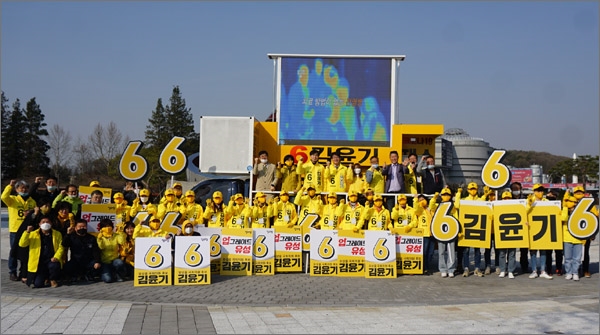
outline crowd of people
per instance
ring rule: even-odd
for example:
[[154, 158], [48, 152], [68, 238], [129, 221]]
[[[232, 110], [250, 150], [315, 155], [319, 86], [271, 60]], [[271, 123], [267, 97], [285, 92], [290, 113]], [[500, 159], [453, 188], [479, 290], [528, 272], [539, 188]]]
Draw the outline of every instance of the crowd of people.
[[[42, 177], [37, 177], [31, 186], [25, 181], [11, 180], [2, 193], [2, 200], [9, 210], [10, 253], [8, 263], [10, 280], [23, 282], [33, 288], [49, 286], [56, 287], [62, 282], [91, 281], [100, 280], [108, 283], [133, 278], [135, 239], [139, 237], [173, 238], [162, 226], [163, 220], [170, 213], [176, 213], [179, 236], [196, 236], [195, 226], [241, 228], [294, 227], [308, 214], [316, 214], [319, 219], [314, 228], [330, 230], [398, 230], [408, 232], [415, 228], [423, 228], [424, 275], [437, 271], [432, 259], [436, 248], [438, 252], [437, 269], [444, 278], [460, 274], [470, 276], [470, 252], [475, 261], [473, 274], [481, 277], [492, 274], [492, 266], [499, 277], [514, 278], [517, 268], [516, 249], [496, 249], [493, 243], [484, 249], [482, 262], [480, 248], [457, 247], [456, 241], [436, 241], [429, 226], [437, 207], [444, 202], [452, 202], [451, 214], [457, 218], [461, 200], [497, 201], [526, 198], [528, 208], [536, 201], [558, 200], [555, 192], [545, 190], [541, 184], [534, 185], [532, 195], [525, 197], [520, 183], [514, 181], [507, 190], [494, 190], [484, 187], [481, 193], [476, 182], [468, 183], [466, 197], [460, 187], [455, 193], [448, 187], [442, 170], [435, 166], [433, 156], [417, 157], [414, 153], [399, 163], [399, 154], [393, 150], [389, 156], [390, 164], [379, 165], [379, 157], [370, 157], [371, 165], [365, 170], [358, 164], [342, 165], [340, 153], [332, 153], [325, 165], [319, 163], [320, 151], [314, 149], [310, 154], [310, 161], [294, 163], [294, 157], [287, 155], [280, 164], [269, 163], [267, 151], [261, 151], [255, 161], [253, 170], [257, 180], [252, 203], [242, 193], [232, 195], [226, 205], [221, 191], [215, 191], [204, 207], [196, 201], [196, 194], [191, 189], [184, 193], [181, 183], [174, 183], [158, 201], [151, 202], [149, 189], [126, 189], [111, 196], [116, 208], [116, 220], [102, 219], [94, 233], [87, 232], [88, 222], [81, 217], [82, 202], [77, 185], [70, 184], [61, 190], [55, 177], [45, 178], [45, 187], [41, 187]], [[589, 277], [589, 247], [592, 239], [580, 240], [573, 236], [563, 223], [563, 248], [559, 250], [529, 250], [521, 247], [519, 262], [521, 273], [530, 272], [529, 278], [552, 278], [557, 275], [576, 281], [582, 276]], [[583, 187], [575, 187], [571, 193], [568, 189], [562, 199], [562, 220], [565, 224], [575, 205], [585, 194]], [[91, 203], [101, 203], [103, 192], [92, 193]], [[89, 187], [101, 187], [97, 181], [92, 181]], [[142, 213], [144, 220], [133, 220]], [[495, 253], [493, 266], [491, 255], [493, 249]], [[553, 251], [555, 268], [552, 272]], [[594, 214], [598, 216], [597, 208], [593, 207]]]

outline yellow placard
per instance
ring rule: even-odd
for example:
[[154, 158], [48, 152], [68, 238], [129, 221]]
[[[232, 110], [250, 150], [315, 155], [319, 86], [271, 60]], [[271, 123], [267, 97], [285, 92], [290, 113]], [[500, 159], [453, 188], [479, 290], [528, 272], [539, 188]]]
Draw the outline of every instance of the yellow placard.
[[358, 233], [351, 230], [340, 230], [338, 233], [338, 263], [339, 265], [338, 276], [343, 277], [365, 277], [365, 231], [361, 229]]
[[170, 239], [165, 239], [158, 237], [141, 237], [136, 239], [136, 249], [134, 261], [135, 266], [134, 273], [134, 286], [163, 286], [172, 285], [172, 264], [171, 243]]
[[222, 249], [220, 275], [244, 276], [248, 276], [252, 275], [253, 230], [251, 229], [229, 228], [222, 228], [221, 233], [221, 251]]
[[537, 201], [532, 205], [532, 209], [528, 215], [529, 229], [529, 250], [561, 250], [563, 247], [561, 212], [561, 205], [560, 201]]
[[490, 248], [492, 227], [493, 209], [491, 202], [461, 200], [460, 204], [459, 219], [460, 225], [461, 223], [462, 234], [459, 234], [458, 243], [458, 247]]
[[286, 227], [275, 227], [275, 272], [302, 272], [302, 227], [298, 226], [295, 226], [290, 228]]
[[365, 231], [365, 262], [366, 266], [365, 277], [368, 278], [397, 278], [395, 243], [395, 236], [389, 231]]
[[255, 228], [253, 231], [253, 274], [258, 275], [275, 275], [275, 253], [274, 230], [273, 228]]
[[526, 226], [527, 219], [526, 204], [526, 200], [522, 199], [520, 200], [509, 200], [493, 201], [493, 207], [495, 246], [497, 249], [520, 248], [529, 248], [529, 232], [527, 224]]
[[401, 228], [396, 228], [392, 229], [392, 233], [395, 235], [396, 249], [396, 265], [398, 274], [423, 274], [423, 229], [419, 228], [410, 230], [409, 232], [405, 232], [404, 226]]

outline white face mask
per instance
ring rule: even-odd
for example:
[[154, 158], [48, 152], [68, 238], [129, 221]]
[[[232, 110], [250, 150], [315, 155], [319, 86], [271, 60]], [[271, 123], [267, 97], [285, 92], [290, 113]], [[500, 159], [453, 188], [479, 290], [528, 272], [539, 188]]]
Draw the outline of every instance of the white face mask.
[[184, 230], [187, 235], [192, 234], [193, 230], [193, 228], [191, 227], [186, 227]]
[[520, 191], [512, 191], [513, 196], [517, 197], [518, 196], [520, 195]]
[[51, 229], [51, 224], [49, 223], [42, 223], [40, 226], [41, 229], [45, 231], [47, 231]]
[[374, 164], [371, 166], [375, 169], [379, 168], [378, 167], [378, 164]]
[[69, 198], [74, 199], [78, 197], [77, 195], [69, 195]]
[[261, 161], [260, 159], [261, 163], [265, 164], [269, 161], [266, 159], [261, 159]]
[[140, 201], [144, 202], [144, 203], [148, 201], [148, 197], [140, 197]]
[[355, 174], [360, 174], [361, 173], [361, 169], [359, 168], [355, 168], [354, 170]]
[[47, 188], [49, 192], [53, 192], [58, 188], [55, 186], [48, 186]]
[[435, 165], [428, 165], [427, 168], [430, 169], [434, 169], [435, 167]]

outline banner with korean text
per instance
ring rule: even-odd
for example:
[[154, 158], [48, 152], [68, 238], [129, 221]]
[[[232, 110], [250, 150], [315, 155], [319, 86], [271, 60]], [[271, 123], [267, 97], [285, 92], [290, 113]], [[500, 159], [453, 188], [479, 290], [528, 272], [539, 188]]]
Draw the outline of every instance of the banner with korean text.
[[339, 265], [338, 276], [343, 277], [365, 277], [365, 231], [361, 229], [358, 233], [351, 230], [338, 230], [338, 263]]
[[403, 226], [402, 228], [394, 228], [391, 232], [395, 234], [396, 254], [397, 275], [404, 274], [423, 274], [423, 229], [419, 228], [410, 229], [407, 233]]
[[253, 231], [253, 270], [253, 274], [258, 275], [275, 275], [275, 241], [274, 239], [275, 233], [273, 228], [255, 228]]
[[82, 199], [84, 204], [90, 204], [91, 202], [91, 193], [95, 190], [99, 190], [103, 193], [102, 200], [102, 204], [107, 204], [111, 203], [111, 199], [112, 189], [110, 188], [93, 187], [85, 186], [79, 186], [78, 190], [79, 192], [79, 198], [81, 198]]
[[396, 264], [395, 237], [390, 231], [367, 231], [365, 233], [365, 261], [366, 265], [365, 278], [397, 278]]
[[158, 237], [140, 237], [135, 239], [135, 251], [134, 286], [165, 286], [172, 285], [172, 263], [171, 240]]
[[202, 236], [206, 236], [210, 237], [210, 266], [212, 275], [216, 275], [220, 274], [221, 262], [222, 249], [221, 244], [221, 228], [209, 228], [196, 225], [194, 227], [197, 232]]
[[114, 223], [116, 219], [116, 204], [81, 204], [81, 218], [87, 221], [87, 228], [88, 232], [94, 234], [98, 232], [98, 226], [99, 222], [103, 219], [110, 219]]
[[323, 230], [311, 229], [310, 236], [311, 245], [310, 254], [310, 276], [337, 276], [338, 272], [338, 231], [334, 230]]
[[529, 248], [529, 231], [526, 224], [527, 220], [526, 204], [526, 200], [522, 199], [515, 199], [513, 200], [502, 200], [493, 202], [494, 233], [495, 237], [495, 247], [499, 249], [518, 248]]
[[206, 236], [175, 236], [174, 280], [174, 285], [205, 285], [211, 283], [210, 262], [210, 237]]
[[462, 234], [459, 234], [458, 243], [458, 247], [490, 248], [491, 242], [491, 231], [493, 212], [492, 202], [484, 201], [460, 200], [459, 220], [461, 227]]
[[275, 272], [302, 272], [302, 228], [299, 226], [295, 226], [290, 228], [283, 226], [285, 227], [275, 227]]
[[529, 250], [562, 250], [563, 247], [561, 211], [561, 201], [537, 201], [534, 202], [528, 215], [529, 229]]
[[252, 229], [228, 228], [221, 228], [221, 240], [222, 252], [220, 274], [223, 275], [246, 276], [252, 275], [252, 262], [253, 234]]

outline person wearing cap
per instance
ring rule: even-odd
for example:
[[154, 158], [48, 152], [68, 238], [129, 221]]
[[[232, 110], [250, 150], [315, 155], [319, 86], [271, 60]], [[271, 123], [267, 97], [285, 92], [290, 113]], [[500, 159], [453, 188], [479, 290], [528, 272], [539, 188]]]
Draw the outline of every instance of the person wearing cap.
[[320, 217], [322, 213], [322, 209], [323, 205], [320, 195], [316, 193], [314, 186], [310, 186], [306, 189], [303, 187], [301, 190], [301, 195], [296, 196], [294, 200], [294, 204], [299, 208], [299, 216], [298, 221], [301, 223], [308, 214], [315, 214]]
[[375, 193], [373, 189], [369, 188], [367, 188], [364, 193], [364, 199], [362, 199], [363, 201], [361, 202], [361, 198], [359, 195], [359, 203], [360, 203], [366, 208], [371, 208], [373, 205], [373, 200]]
[[[499, 277], [504, 278], [508, 274], [508, 279], [514, 279], [514, 274], [516, 267], [516, 248], [506, 248], [502, 249], [498, 249], [499, 257], [499, 262], [498, 266], [500, 270]], [[513, 200], [513, 193], [510, 191], [504, 191], [501, 195], [501, 201], [509, 200]]]
[[101, 187], [100, 182], [96, 180], [92, 181], [91, 181], [89, 185], [89, 187]]
[[113, 195], [113, 200], [115, 204], [116, 210], [115, 224], [116, 232], [120, 233], [124, 233], [124, 226], [126, 222], [130, 221], [131, 206], [128, 206], [126, 200], [124, 200], [124, 196], [122, 192], [118, 192]]
[[[589, 269], [590, 256], [589, 253], [591, 242], [595, 240], [597, 234], [594, 234], [593, 236], [585, 240], [585, 243], [583, 249], [583, 259], [581, 267], [582, 272], [582, 276], [587, 277], [585, 278], [590, 278], [591, 276]], [[578, 202], [585, 197], [585, 190], [583, 186], [576, 186], [573, 190], [573, 196], [576, 200]], [[597, 206], [593, 206], [590, 211], [598, 217], [599, 213]], [[570, 192], [564, 192], [567, 194]]]
[[[493, 214], [490, 218], [491, 225], [489, 229], [491, 229], [491, 243], [490, 248], [485, 248], [484, 257], [486, 268], [485, 274], [487, 275], [491, 273], [491, 249], [494, 248], [494, 259], [495, 273], [500, 275], [499, 258], [499, 253], [495, 245], [494, 222]], [[496, 201], [496, 192], [488, 187], [489, 186], [484, 186], [484, 193], [482, 197], [483, 200], [492, 202]]]
[[326, 166], [324, 170], [324, 178], [326, 185], [323, 190], [338, 192], [347, 192], [353, 176], [352, 168], [352, 164], [349, 162], [350, 169], [340, 163], [341, 155], [337, 152], [331, 153], [330, 160], [326, 161]]
[[[277, 168], [275, 164], [273, 164], [268, 161], [268, 151], [262, 150], [258, 153], [258, 157], [254, 158], [253, 173], [256, 177], [256, 181], [255, 188], [256, 191], [275, 191], [277, 185], [279, 181], [277, 174]], [[269, 198], [273, 196], [268, 196]]]
[[417, 222], [417, 227], [423, 229], [423, 258], [424, 262], [423, 269], [424, 274], [428, 275], [433, 272], [431, 265], [435, 248], [435, 238], [432, 237], [431, 230], [431, 222], [434, 214], [431, 208], [432, 208], [434, 201], [433, 199], [429, 200], [422, 194], [414, 194], [413, 201], [413, 206], [415, 219]]
[[251, 209], [251, 222], [252, 220], [251, 228], [270, 228], [271, 226], [270, 222], [271, 214], [271, 205], [268, 204], [266, 194], [262, 192], [257, 192], [255, 196], [255, 200]]
[[[546, 250], [546, 268], [549, 273], [553, 273], [552, 270], [553, 251], [555, 258], [554, 256], [555, 269], [554, 274], [558, 276], [562, 276], [563, 270], [563, 249], [557, 249], [555, 250]], [[549, 201], [558, 201], [558, 191], [549, 189], [546, 194], [546, 199]], [[561, 207], [564, 207], [564, 201], [563, 199]], [[567, 194], [569, 193], [565, 192]]]
[[310, 152], [310, 161], [305, 163], [304, 164], [302, 156], [298, 157], [299, 161], [297, 167], [296, 172], [301, 178], [302, 182], [302, 186], [307, 188], [310, 186], [314, 186], [316, 191], [319, 193], [326, 191], [324, 176], [324, 171], [325, 169], [323, 165], [319, 163], [319, 159], [320, 151], [317, 149], [312, 149]]
[[195, 193], [192, 189], [185, 192], [185, 201], [182, 201], [182, 205], [180, 207], [180, 211], [183, 220], [187, 220], [194, 225], [203, 224], [203, 209], [201, 205], [195, 202]]
[[568, 228], [568, 224], [569, 218], [577, 204], [577, 199], [573, 196], [572, 196], [564, 200], [565, 205], [563, 208], [561, 217], [563, 229], [563, 242], [565, 273], [565, 279], [570, 280], [579, 281], [579, 268], [581, 264], [581, 259], [584, 241], [573, 236]]
[[[519, 248], [519, 262], [520, 268], [522, 273], [527, 273], [529, 270], [529, 258], [528, 260], [529, 248]], [[513, 199], [524, 199], [526, 198], [522, 190], [523, 188], [521, 182], [513, 182], [510, 184], [510, 188], [512, 195]]]
[[250, 226], [250, 222], [251, 212], [250, 208], [245, 202], [244, 196], [240, 193], [236, 193], [238, 194], [233, 195], [230, 200], [226, 209], [226, 228], [246, 228]]
[[[288, 154], [284, 156], [283, 163], [285, 164], [281, 165], [278, 161], [277, 168], [277, 177], [281, 182], [281, 189], [290, 190], [294, 196], [299, 192], [302, 185], [300, 178], [300, 175], [296, 173], [297, 166], [294, 163], [294, 157]], [[269, 198], [265, 200], [271, 200]]]
[[[483, 277], [484, 273], [478, 268], [481, 264], [481, 248], [457, 247], [458, 262], [460, 262], [462, 258], [463, 272], [463, 277], [469, 277], [469, 265], [470, 251], [473, 250], [473, 260], [475, 264], [475, 269], [473, 272], [473, 274], [479, 277]], [[487, 195], [481, 196], [481, 197], [477, 195], [479, 188], [476, 182], [472, 182], [467, 185], [467, 190], [468, 194], [465, 198], [461, 198], [463, 188], [459, 188], [456, 192], [456, 196], [454, 199], [454, 208], [460, 211], [460, 203], [462, 200], [477, 201], [483, 201]], [[491, 273], [491, 269], [485, 272]]]
[[[389, 157], [391, 162], [390, 166], [385, 164], [382, 170], [382, 174], [385, 178], [385, 193], [406, 193], [405, 180], [405, 175], [408, 174], [408, 159], [406, 159], [401, 163], [397, 162], [399, 157], [397, 150], [390, 151]], [[387, 207], [389, 209], [393, 208], [395, 201], [394, 197], [386, 197]]]
[[148, 225], [142, 224], [137, 225], [134, 230], [133, 237], [134, 240], [139, 237], [156, 237], [171, 238], [171, 235], [167, 232], [161, 229], [162, 224], [160, 219], [156, 218], [152, 218], [148, 223]]
[[360, 164], [356, 163], [352, 165], [352, 169], [349, 168], [349, 173], [351, 169], [353, 174], [349, 181], [349, 186], [348, 190], [357, 192], [359, 195], [359, 203], [364, 204], [366, 199], [364, 194], [368, 186], [365, 175], [362, 172], [362, 168]]
[[383, 176], [381, 171], [382, 169], [379, 165], [379, 160], [377, 156], [372, 156], [370, 159], [370, 166], [365, 173], [365, 180], [368, 185], [367, 187], [373, 190], [373, 192], [380, 194], [384, 193], [385, 189], [385, 177]]
[[[297, 211], [295, 205], [289, 201], [289, 193], [285, 190], [281, 190], [279, 197], [279, 201], [272, 204], [272, 209], [271, 213], [274, 218], [274, 227], [283, 226], [292, 227], [297, 224], [298, 220]], [[272, 199], [272, 201], [276, 201], [276, 199]]]
[[[457, 260], [455, 248], [456, 244], [456, 238], [450, 241], [438, 241], [438, 265], [442, 278], [448, 277], [452, 278], [456, 269]], [[450, 202], [452, 198], [452, 191], [446, 187], [442, 189], [441, 193], [435, 193], [432, 199], [432, 203], [430, 207], [434, 214], [439, 205], [437, 201], [441, 196], [441, 202]], [[452, 206], [449, 214], [458, 219], [458, 210]]]
[[367, 224], [367, 230], [390, 230], [392, 227], [390, 211], [383, 206], [383, 199], [381, 195], [375, 195], [373, 198], [373, 207], [364, 209], [363, 217]]
[[148, 222], [156, 213], [156, 206], [150, 202], [150, 190], [145, 188], [140, 190], [139, 197], [135, 198], [131, 206], [131, 210], [129, 212], [129, 217], [133, 219], [139, 214], [137, 213], [143, 212], [148, 213], [148, 217], [146, 219]]
[[225, 208], [223, 202], [223, 196], [221, 191], [215, 191], [212, 195], [212, 199], [207, 199], [203, 217], [209, 228], [215, 228], [224, 227], [226, 221], [225, 212]]
[[339, 223], [337, 212], [338, 209], [337, 196], [336, 192], [329, 192], [327, 196], [327, 204], [323, 206], [322, 211], [322, 215], [320, 220], [315, 227], [324, 230], [336, 230], [338, 227], [338, 221]]
[[339, 230], [352, 230], [355, 232], [357, 232], [364, 227], [364, 221], [365, 207], [361, 205], [358, 201], [358, 194], [354, 191], [350, 191], [348, 194], [348, 201], [339, 205], [337, 214], [339, 222], [338, 227]]
[[180, 205], [176, 201], [175, 193], [173, 189], [167, 189], [164, 194], [165, 194], [166, 200], [165, 202], [158, 205], [156, 217], [157, 218], [162, 221], [168, 212], [175, 212], [180, 213]]
[[[529, 251], [531, 268], [531, 273], [529, 276], [530, 279], [534, 279], [538, 277], [537, 268], [539, 264], [540, 271], [539, 278], [552, 279], [554, 278], [546, 272], [546, 254], [545, 250], [535, 250], [530, 249]], [[542, 184], [537, 183], [532, 187], [533, 193], [527, 197], [527, 213], [529, 214], [533, 208], [534, 203], [540, 201], [549, 201], [544, 198], [545, 189]], [[537, 256], [538, 252], [539, 251], [539, 259]]]
[[[173, 201], [179, 206], [183, 205], [187, 199], [183, 192], [182, 184], [179, 182], [174, 182], [171, 188], [172, 189], [174, 193], [174, 197]], [[165, 203], [167, 199], [165, 194], [159, 201], [159, 205]]]
[[404, 228], [405, 232], [409, 232], [413, 228], [417, 228], [417, 223], [416, 216], [414, 210], [411, 206], [407, 205], [407, 196], [404, 194], [400, 194], [398, 197], [398, 201], [397, 205], [393, 208], [391, 213], [391, 217], [393, 228]]

